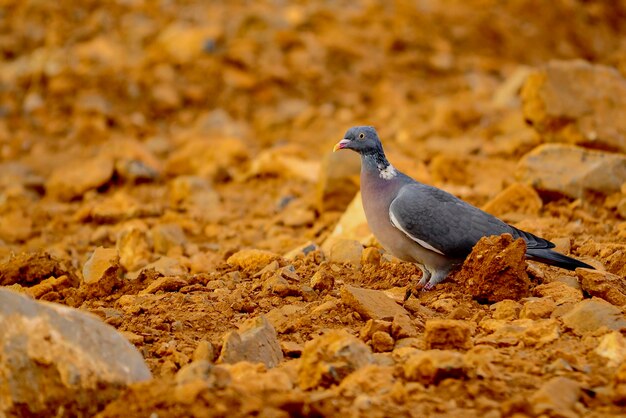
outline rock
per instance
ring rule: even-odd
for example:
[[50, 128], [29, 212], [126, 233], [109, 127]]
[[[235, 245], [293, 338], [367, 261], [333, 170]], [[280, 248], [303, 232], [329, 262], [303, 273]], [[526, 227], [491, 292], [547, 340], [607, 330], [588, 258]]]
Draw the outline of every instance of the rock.
[[386, 332], [382, 331], [378, 331], [373, 333], [371, 340], [371, 344], [374, 351], [379, 353], [384, 352], [389, 352], [393, 350], [394, 346], [394, 340], [391, 335]]
[[533, 289], [533, 293], [537, 296], [544, 297], [548, 297], [554, 300], [558, 306], [567, 303], [577, 303], [583, 299], [582, 291], [563, 282], [558, 281], [548, 283], [539, 285]]
[[469, 350], [473, 345], [471, 336], [472, 332], [469, 324], [465, 321], [445, 319], [432, 319], [426, 321], [424, 335], [426, 347], [430, 349], [454, 349]]
[[554, 377], [547, 382], [536, 392], [530, 398], [530, 402], [535, 416], [555, 416], [567, 418], [575, 418], [580, 415], [576, 411], [575, 406], [581, 394], [581, 387], [580, 383], [564, 377]]
[[199, 391], [210, 389], [214, 390], [226, 388], [232, 381], [231, 373], [225, 366], [212, 364], [208, 361], [204, 360], [197, 360], [183, 366], [175, 375], [174, 380], [176, 384], [174, 396], [179, 401], [183, 403], [192, 403], [196, 398]]
[[626, 339], [619, 331], [614, 331], [602, 336], [598, 345], [594, 351], [599, 355], [609, 361], [607, 367], [616, 367], [625, 362], [626, 360]]
[[532, 346], [540, 348], [558, 339], [561, 334], [559, 323], [556, 319], [542, 319], [538, 320], [533, 320], [532, 322], [528, 323], [521, 336], [521, 341], [527, 346], [532, 347]]
[[36, 299], [40, 299], [50, 301], [55, 301], [57, 297], [52, 297], [52, 293], [57, 293], [65, 289], [68, 289], [72, 287], [77, 287], [79, 284], [75, 277], [71, 277], [66, 275], [63, 275], [57, 278], [55, 277], [50, 277], [31, 287], [25, 289], [25, 293]]
[[322, 248], [326, 254], [329, 252], [334, 242], [340, 239], [358, 240], [361, 244], [367, 245], [371, 241], [373, 236], [367, 222], [362, 204], [361, 195], [359, 191], [354, 197], [339, 220], [329, 237], [322, 243]]
[[[143, 213], [150, 213], [151, 208], [140, 204], [136, 199], [124, 191], [117, 191], [111, 196], [107, 196], [97, 202], [91, 207], [89, 215], [93, 222], [102, 223], [117, 223], [121, 221], [138, 217]], [[153, 208], [158, 212], [159, 208]]]
[[238, 251], [227, 259], [227, 263], [230, 265], [246, 271], [255, 272], [259, 271], [267, 265], [274, 261], [280, 260], [280, 256], [272, 252], [258, 249], [246, 249]]
[[328, 270], [324, 268], [320, 268], [310, 279], [310, 284], [313, 289], [320, 292], [332, 290], [334, 286], [335, 282], [333, 275]]
[[[212, 136], [193, 136], [179, 138], [181, 145], [168, 156], [165, 165], [165, 172], [172, 175], [194, 175], [214, 181], [219, 181], [233, 176], [232, 169], [250, 158], [248, 148], [241, 139], [229, 137]], [[217, 148], [221, 152], [214, 152]]]
[[616, 151], [626, 152], [626, 122], [623, 117], [623, 110], [626, 106], [626, 80], [616, 69], [602, 65], [593, 65], [580, 59], [572, 61], [551, 61], [546, 66], [531, 73], [527, 79], [521, 92], [524, 116], [547, 141], [565, 142]]
[[[542, 144], [523, 157], [518, 163], [514, 174], [518, 180], [530, 184], [540, 192], [556, 193], [575, 198], [583, 198], [586, 192], [609, 194], [619, 191], [621, 186], [626, 180], [626, 156], [619, 154], [588, 150], [580, 147], [562, 144]], [[571, 170], [574, 166], [577, 170]]]
[[178, 22], [174, 22], [161, 30], [153, 44], [151, 44], [151, 53], [159, 53], [160, 61], [177, 63], [178, 64], [188, 64], [193, 62], [205, 53], [204, 48], [207, 41], [213, 39], [220, 34], [221, 30], [214, 26], [194, 26], [182, 24]]
[[620, 309], [601, 299], [595, 298], [587, 299], [577, 303], [569, 312], [562, 316], [562, 320], [564, 325], [578, 335], [583, 335], [590, 332], [593, 332], [604, 326], [610, 330], [620, 330], [626, 328], [626, 319]]
[[169, 187], [169, 199], [172, 205], [188, 209], [196, 206], [201, 208], [206, 211], [214, 211], [220, 202], [219, 194], [212, 188], [209, 181], [202, 177], [189, 175], [187, 176], [179, 176], [170, 182]]
[[449, 350], [428, 350], [411, 355], [406, 361], [403, 366], [404, 375], [407, 380], [419, 382], [423, 384], [438, 384], [442, 379], [452, 378], [454, 379], [466, 377], [466, 368], [463, 355], [457, 352]]
[[192, 362], [200, 361], [204, 361], [211, 362], [215, 359], [215, 350], [213, 345], [210, 341], [204, 340], [198, 341], [198, 343], [192, 355]]
[[154, 249], [156, 253], [167, 254], [172, 249], [178, 247], [182, 248], [187, 241], [184, 231], [178, 224], [160, 224], [151, 229], [151, 233]]
[[14, 243], [22, 242], [28, 239], [32, 234], [32, 219], [26, 216], [20, 211], [13, 211], [0, 216], [0, 240], [3, 240], [7, 242]]
[[282, 334], [288, 332], [293, 329], [295, 325], [302, 315], [302, 311], [303, 307], [298, 305], [286, 305], [272, 309], [267, 313], [266, 317], [278, 332]]
[[181, 288], [189, 284], [187, 280], [181, 277], [169, 276], [163, 276], [165, 277], [160, 277], [152, 282], [148, 287], [143, 290], [139, 292], [139, 295], [153, 294], [160, 291], [167, 292], [177, 291]]
[[187, 272], [186, 268], [182, 266], [180, 262], [174, 258], [168, 257], [163, 256], [154, 262], [147, 265], [140, 272], [145, 272], [150, 270], [154, 271], [160, 275], [165, 276], [179, 276], [183, 275]]
[[305, 390], [321, 387], [327, 387], [339, 383], [348, 375], [358, 369], [374, 362], [374, 359], [370, 350], [365, 344], [345, 331], [335, 330], [316, 338], [306, 343], [300, 361], [298, 372], [298, 382], [300, 387]]
[[401, 314], [408, 315], [407, 311], [390, 298], [383, 291], [366, 289], [345, 285], [341, 291], [341, 296], [343, 303], [350, 307], [367, 319], [373, 319], [392, 320], [396, 315]]
[[62, 165], [53, 171], [45, 185], [46, 193], [54, 198], [62, 200], [70, 200], [81, 197], [88, 191], [99, 187], [107, 183], [112, 177], [114, 170], [114, 162], [110, 155], [105, 155], [84, 159], [78, 159], [67, 164]]
[[481, 321], [480, 327], [489, 331], [493, 331], [492, 335], [483, 336], [476, 339], [476, 344], [490, 344], [499, 347], [516, 346], [520, 341], [529, 346], [541, 347], [558, 339], [560, 335], [560, 328], [558, 322], [554, 319], [546, 319], [533, 321], [529, 319], [520, 319], [509, 322], [498, 320]]
[[361, 264], [366, 265], [370, 264], [371, 265], [379, 265], [381, 260], [381, 252], [378, 248], [372, 247], [368, 247], [363, 250], [361, 258]]
[[134, 227], [130, 227], [119, 232], [116, 242], [116, 246], [119, 256], [119, 261], [122, 267], [128, 271], [134, 271], [139, 269], [148, 264], [151, 257], [150, 250], [145, 232], [142, 229]]
[[513, 183], [488, 202], [481, 209], [497, 217], [503, 217], [512, 213], [528, 215], [537, 215], [543, 204], [543, 203], [537, 192], [531, 187], [525, 184], [519, 183]]
[[359, 189], [358, 183], [360, 171], [360, 159], [357, 154], [348, 152], [340, 152], [338, 153], [328, 153], [324, 156], [319, 173], [319, 179], [316, 186], [316, 195], [317, 207], [320, 212], [332, 210], [341, 211], [345, 210], [357, 193]]
[[297, 247], [287, 253], [283, 255], [283, 258], [287, 260], [293, 260], [299, 256], [306, 256], [311, 253], [320, 250], [319, 246], [311, 241], [303, 245]]
[[11, 255], [8, 260], [0, 264], [0, 286], [6, 286], [15, 284], [19, 284], [23, 286], [31, 286], [51, 277], [60, 277], [66, 275], [70, 277], [75, 277], [72, 269], [63, 262], [45, 252], [36, 252], [32, 253], [23, 253], [16, 255]]
[[302, 344], [291, 341], [281, 341], [281, 349], [284, 356], [291, 358], [297, 358], [301, 357], [304, 347]]
[[391, 326], [391, 333], [394, 338], [395, 339], [412, 338], [417, 337], [418, 333], [417, 329], [413, 323], [408, 315], [402, 314], [396, 314], [393, 319]]
[[0, 289], [0, 372], [4, 378], [0, 380], [0, 393], [3, 400], [0, 404], [0, 416], [49, 416], [94, 414], [112, 400], [118, 397], [124, 385], [151, 379], [151, 374], [139, 352], [119, 333], [93, 316], [61, 305], [37, 302], [11, 291]]
[[373, 396], [380, 395], [384, 388], [392, 388], [396, 380], [393, 367], [383, 366], [377, 364], [373, 364], [362, 367], [346, 377], [340, 384], [338, 389], [342, 397], [355, 398], [366, 396]]
[[520, 314], [520, 318], [524, 318], [536, 320], [536, 319], [549, 318], [552, 313], [555, 309], [557, 305], [551, 298], [531, 298], [525, 302], [521, 310]]
[[109, 295], [115, 287], [119, 286], [121, 282], [121, 271], [119, 263], [119, 257], [116, 249], [109, 249], [101, 247], [97, 247], [84, 265], [83, 270], [83, 282], [87, 285], [90, 294], [100, 296]]
[[601, 298], [617, 306], [622, 306], [626, 305], [626, 280], [617, 275], [602, 271], [583, 268], [578, 268], [576, 272], [584, 291], [593, 296]]
[[138, 159], [128, 158], [120, 158], [115, 161], [115, 175], [125, 182], [133, 183], [137, 184], [156, 181], [159, 178], [160, 174], [159, 170], [150, 165], [145, 162]]
[[224, 337], [224, 341], [218, 362], [223, 363], [235, 363], [240, 361], [259, 362], [264, 364], [269, 368], [276, 367], [283, 359], [283, 354], [274, 328], [271, 324], [263, 315], [246, 322], [238, 332], [230, 332]]
[[526, 272], [525, 254], [526, 250], [526, 245], [523, 239], [514, 240], [510, 234], [504, 234], [500, 236], [482, 237], [464, 262], [461, 271], [457, 274], [456, 278], [464, 287], [467, 292], [476, 300], [490, 302], [498, 302], [506, 299], [517, 300], [529, 294], [530, 281]]
[[362, 244], [355, 240], [339, 239], [333, 243], [330, 249], [329, 256], [329, 261], [332, 262], [344, 264], [349, 264], [356, 267], [360, 267], [361, 263], [361, 257], [363, 250]]
[[264, 150], [250, 163], [250, 168], [246, 175], [247, 178], [266, 175], [275, 176], [280, 176], [286, 178], [296, 178], [311, 182], [317, 181], [320, 169], [320, 163], [315, 160], [306, 160], [294, 155], [290, 155], [287, 147], [279, 147], [279, 148]]
[[359, 333], [360, 338], [366, 342], [372, 339], [374, 333], [378, 332], [391, 333], [391, 323], [387, 321], [379, 320], [369, 319], [366, 323], [361, 329]]
[[517, 319], [521, 310], [522, 306], [521, 304], [513, 300], [505, 299], [490, 306], [490, 309], [493, 313], [493, 319], [510, 320]]

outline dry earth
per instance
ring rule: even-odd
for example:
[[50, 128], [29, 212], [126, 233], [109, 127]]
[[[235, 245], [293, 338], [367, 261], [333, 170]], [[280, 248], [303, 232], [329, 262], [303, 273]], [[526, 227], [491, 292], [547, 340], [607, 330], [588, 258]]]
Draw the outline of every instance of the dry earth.
[[[125, 417], [260, 416], [606, 417], [626, 415], [626, 4], [622, 1], [443, 1], [157, 2], [148, 0], [35, 2], [6, 0], [0, 10], [0, 286], [38, 300], [61, 303], [77, 310], [39, 304], [2, 289], [0, 312], [0, 415]], [[505, 236], [481, 241], [460, 271], [430, 292], [418, 292], [403, 305], [404, 292], [421, 277], [418, 267], [397, 261], [380, 250], [366, 228], [358, 194], [358, 158], [349, 152], [329, 153], [348, 127], [362, 123], [377, 126], [392, 164], [416, 178], [447, 190], [521, 228], [554, 241], [558, 249], [598, 268], [571, 272], [523, 260], [524, 245]], [[113, 328], [135, 346], [152, 374], [129, 353], [132, 349]], [[94, 314], [112, 328], [95, 326], [81, 312]]]

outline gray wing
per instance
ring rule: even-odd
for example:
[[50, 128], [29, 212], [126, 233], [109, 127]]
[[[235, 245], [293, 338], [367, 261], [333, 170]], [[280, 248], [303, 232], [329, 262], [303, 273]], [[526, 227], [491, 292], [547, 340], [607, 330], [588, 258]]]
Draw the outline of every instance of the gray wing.
[[473, 247], [482, 236], [500, 235], [504, 233], [509, 233], [515, 238], [523, 238], [526, 242], [528, 249], [554, 248], [554, 244], [527, 232], [518, 229], [442, 190], [419, 183], [412, 183], [402, 187], [397, 196], [392, 202], [389, 209], [389, 214], [392, 224], [403, 232], [410, 238], [425, 247], [448, 257], [457, 258], [464, 258], [470, 253]]

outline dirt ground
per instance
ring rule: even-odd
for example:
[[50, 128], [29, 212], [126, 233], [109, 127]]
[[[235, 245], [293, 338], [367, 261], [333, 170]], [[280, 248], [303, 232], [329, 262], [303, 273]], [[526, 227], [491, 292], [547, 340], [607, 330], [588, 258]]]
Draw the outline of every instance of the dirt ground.
[[[504, 303], [474, 296], [465, 279], [452, 277], [429, 292], [418, 292], [403, 306], [409, 317], [369, 319], [347, 302], [346, 286], [378, 290], [398, 301], [421, 274], [416, 266], [381, 255], [374, 243], [360, 252], [356, 263], [334, 263], [323, 246], [358, 189], [349, 156], [333, 157], [349, 174], [332, 178], [328, 164], [331, 149], [351, 125], [375, 125], [392, 163], [414, 176], [482, 207], [516, 181], [514, 170], [520, 158], [546, 139], [526, 122], [518, 92], [526, 74], [553, 59], [582, 59], [614, 68], [626, 77], [626, 6], [625, 2], [542, 1], [306, 1], [158, 2], [146, 0], [37, 2], [7, 0], [0, 11], [0, 284], [42, 300], [57, 302], [93, 313], [123, 333], [140, 351], [156, 379], [120, 389], [117, 398], [100, 404], [100, 416], [372, 416], [597, 417], [626, 415], [626, 367], [599, 355], [598, 346], [610, 336], [626, 359], [623, 330], [605, 328], [579, 333], [562, 318], [581, 300], [597, 301], [581, 289], [578, 274], [532, 262], [515, 271], [527, 276], [523, 285], [502, 283]], [[626, 210], [618, 205], [626, 189], [614, 194], [589, 193], [577, 198], [540, 191], [537, 206], [502, 212], [503, 220], [556, 242], [558, 249], [622, 278], [626, 275]], [[212, 379], [182, 393], [179, 370], [200, 360], [217, 361], [227, 334], [263, 314], [275, 328], [284, 358], [275, 368], [249, 363], [213, 366]], [[347, 372], [332, 365], [331, 380], [304, 382], [307, 345], [324, 337], [337, 334], [349, 350], [366, 350], [367, 363]], [[89, 284], [83, 267], [96, 248], [117, 249], [112, 272]], [[440, 348], [443, 357], [426, 358], [437, 371], [419, 375], [419, 355]], [[230, 257], [247, 248], [266, 251], [237, 263]], [[316, 243], [311, 252], [292, 250]]]

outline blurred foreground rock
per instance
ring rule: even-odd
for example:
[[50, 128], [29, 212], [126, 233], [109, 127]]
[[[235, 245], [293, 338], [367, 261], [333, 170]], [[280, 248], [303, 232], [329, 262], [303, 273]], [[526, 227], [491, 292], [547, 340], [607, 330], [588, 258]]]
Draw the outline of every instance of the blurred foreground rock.
[[0, 377], [0, 416], [79, 416], [92, 415], [117, 396], [119, 392], [125, 385], [150, 379], [151, 374], [139, 352], [119, 333], [93, 316], [60, 305], [37, 302], [13, 292], [0, 289]]
[[626, 80], [616, 69], [601, 65], [593, 65], [580, 59], [573, 61], [553, 61], [541, 69], [532, 72], [526, 81], [521, 93], [525, 117], [546, 140], [585, 145], [595, 148], [626, 152]]

